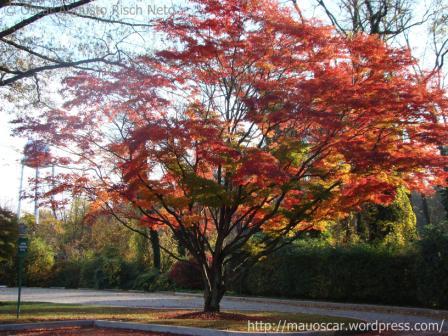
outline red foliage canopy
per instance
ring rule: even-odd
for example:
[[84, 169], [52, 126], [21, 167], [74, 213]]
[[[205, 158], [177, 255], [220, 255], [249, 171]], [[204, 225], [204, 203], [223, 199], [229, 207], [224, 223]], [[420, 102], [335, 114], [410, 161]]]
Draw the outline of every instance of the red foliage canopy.
[[80, 174], [78, 170], [65, 177], [64, 185], [91, 196], [101, 207], [116, 210], [119, 204], [132, 204], [132, 211], [126, 209], [126, 215], [144, 216], [145, 225], [169, 227], [198, 262], [203, 265], [209, 280], [226, 277], [216, 270], [242, 251], [252, 235], [262, 230], [268, 233], [255, 250], [266, 254], [284, 237], [294, 238], [296, 230], [311, 227], [323, 220], [340, 218], [367, 201], [385, 204], [393, 200], [397, 185], [423, 190], [446, 182], [448, 158], [440, 155], [439, 148], [448, 137], [448, 128], [439, 121], [447, 114], [447, 101], [443, 91], [431, 86], [431, 77], [417, 78], [410, 69], [414, 61], [408, 51], [390, 48], [375, 37], [362, 35], [342, 37], [329, 28], [314, 22], [297, 22], [293, 14], [273, 0], [196, 0], [194, 9], [178, 13], [158, 24], [158, 30], [174, 43], [172, 48], [139, 58], [121, 69], [100, 75], [81, 73], [66, 79], [66, 87], [75, 97], [61, 109], [45, 112], [40, 118], [23, 120], [21, 131], [37, 132], [46, 141], [71, 150], [71, 163], [91, 170]]

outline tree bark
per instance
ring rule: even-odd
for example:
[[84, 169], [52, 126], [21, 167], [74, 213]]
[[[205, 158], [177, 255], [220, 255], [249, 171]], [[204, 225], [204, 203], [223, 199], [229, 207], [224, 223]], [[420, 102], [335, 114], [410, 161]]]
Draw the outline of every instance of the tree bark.
[[422, 195], [422, 201], [423, 209], [423, 213], [425, 220], [425, 226], [431, 224], [431, 219], [429, 207], [427, 198], [426, 197], [423, 193]]
[[225, 292], [225, 285], [223, 279], [222, 265], [217, 264], [212, 266], [209, 272], [203, 271], [204, 281], [204, 312], [212, 312], [212, 313], [220, 311], [220, 303], [223, 296]]
[[181, 257], [185, 257], [186, 255], [186, 249], [178, 235], [174, 235], [175, 240], [176, 238], [177, 244], [177, 251], [179, 256]]
[[160, 270], [161, 266], [161, 258], [160, 247], [159, 236], [157, 231], [151, 229], [150, 232], [150, 239], [152, 247], [153, 253], [153, 261], [154, 267]]

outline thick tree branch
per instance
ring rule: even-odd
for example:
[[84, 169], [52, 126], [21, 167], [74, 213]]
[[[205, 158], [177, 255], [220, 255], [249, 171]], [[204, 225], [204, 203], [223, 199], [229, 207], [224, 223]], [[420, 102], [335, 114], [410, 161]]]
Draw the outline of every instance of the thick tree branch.
[[84, 5], [94, 1], [95, 0], [81, 0], [70, 4], [61, 6], [53, 7], [49, 8], [38, 13], [28, 18], [23, 20], [9, 28], [6, 29], [0, 32], [0, 38], [2, 38], [12, 34], [29, 25], [49, 15], [57, 13], [66, 12], [70, 10]]
[[39, 66], [25, 71], [20, 71], [16, 70], [12, 71], [3, 67], [0, 70], [4, 71], [8, 73], [14, 74], [15, 75], [6, 79], [0, 80], [0, 86], [9, 85], [24, 78], [32, 77], [41, 72], [45, 71], [78, 66], [85, 64], [90, 64], [99, 62], [111, 65], [120, 65], [120, 63], [115, 61], [109, 61], [104, 57], [100, 57], [98, 58], [93, 58], [75, 61], [70, 62], [66, 61], [59, 62], [55, 64]]

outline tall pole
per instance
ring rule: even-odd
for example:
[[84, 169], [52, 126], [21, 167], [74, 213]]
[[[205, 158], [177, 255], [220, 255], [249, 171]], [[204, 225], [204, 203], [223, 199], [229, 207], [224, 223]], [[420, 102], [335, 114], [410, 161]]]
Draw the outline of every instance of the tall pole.
[[[52, 210], [54, 218], [57, 219], [57, 214], [56, 210], [55, 199], [54, 194], [52, 194], [51, 199]], [[55, 185], [55, 166], [53, 163], [52, 168], [52, 173], [51, 171], [52, 177], [52, 188], [54, 191]]]
[[23, 258], [24, 258], [19, 251], [18, 260], [18, 297], [17, 304], [16, 315], [17, 319], [18, 319], [20, 315], [21, 305], [21, 298], [22, 280], [22, 276], [23, 262]]
[[20, 220], [21, 212], [21, 202], [23, 185], [24, 171], [24, 163], [22, 159], [21, 164], [21, 170], [19, 187], [18, 202], [17, 213], [17, 217], [18, 221]]
[[[18, 252], [18, 293], [17, 308], [16, 312], [17, 318], [19, 318], [20, 312], [21, 296], [22, 274], [22, 263], [23, 257], [22, 257], [20, 252]], [[17, 212], [17, 218], [19, 224], [20, 222], [21, 211], [22, 191], [23, 187], [24, 169], [24, 162], [22, 159], [21, 164], [21, 169], [19, 187], [18, 203]], [[24, 230], [20, 227], [20, 223], [19, 225], [19, 234], [24, 234], [20, 231]]]
[[36, 226], [39, 225], [39, 214], [38, 195], [38, 189], [39, 183], [38, 185], [39, 171], [39, 167], [36, 167], [35, 176], [36, 181], [35, 192], [35, 197], [34, 201], [35, 201], [34, 207], [34, 211], [35, 221]]
[[26, 225], [20, 222], [19, 227], [19, 237], [17, 243], [17, 247], [18, 247], [17, 251], [18, 269], [18, 276], [17, 280], [18, 284], [18, 290], [17, 307], [16, 312], [17, 320], [20, 316], [21, 308], [21, 301], [22, 283], [23, 273], [24, 259], [25, 259], [28, 247], [28, 240], [26, 236], [27, 232]]

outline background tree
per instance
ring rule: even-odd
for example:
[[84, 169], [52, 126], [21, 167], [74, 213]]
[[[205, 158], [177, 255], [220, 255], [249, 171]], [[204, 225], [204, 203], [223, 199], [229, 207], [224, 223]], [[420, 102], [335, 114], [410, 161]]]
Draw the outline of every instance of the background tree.
[[416, 240], [417, 236], [416, 221], [416, 217], [413, 211], [411, 203], [407, 194], [403, 188], [398, 188], [396, 197], [393, 203], [387, 207], [382, 205], [366, 204], [363, 211], [360, 214], [358, 225], [358, 232], [363, 240], [367, 242], [380, 243], [391, 245], [403, 246], [405, 244]]
[[410, 29], [415, 26], [421, 25], [428, 20], [431, 13], [430, 9], [418, 14], [420, 16], [415, 19], [417, 3], [412, 0], [340, 0], [329, 2], [322, 0], [316, 0], [317, 4], [322, 8], [327, 16], [338, 31], [345, 35], [350, 35], [358, 33], [363, 33], [371, 35], [375, 35], [386, 41], [394, 38], [405, 33]]
[[6, 285], [14, 282], [16, 277], [14, 270], [17, 252], [18, 226], [16, 215], [5, 207], [0, 207], [0, 285]]
[[324, 227], [324, 232], [330, 235], [330, 240], [336, 245], [352, 245], [356, 243], [365, 243], [373, 245], [384, 245], [389, 246], [402, 247], [414, 241], [418, 238], [417, 231], [417, 219], [412, 206], [409, 196], [404, 188], [398, 188], [394, 201], [388, 206], [371, 203], [365, 203], [360, 210], [352, 213], [342, 220], [335, 222], [333, 221]]
[[295, 240], [303, 230], [312, 229], [325, 220], [344, 217], [367, 202], [389, 204], [394, 200], [397, 187], [404, 185], [410, 189], [424, 190], [429, 184], [445, 184], [447, 158], [437, 150], [448, 129], [434, 120], [446, 113], [447, 103], [441, 90], [431, 88], [431, 78], [424, 82], [415, 77], [410, 69], [414, 61], [406, 51], [391, 49], [378, 39], [361, 34], [349, 38], [335, 35], [329, 28], [296, 21], [291, 13], [276, 2], [194, 0], [197, 6], [159, 23], [158, 29], [180, 46], [137, 59], [122, 70], [98, 75], [83, 73], [66, 79], [67, 90], [75, 97], [60, 109], [46, 111], [36, 118], [30, 116], [17, 120], [19, 133], [37, 135], [66, 154], [53, 157], [58, 164], [82, 168], [60, 176], [55, 192], [66, 190], [89, 197], [95, 202], [91, 210], [108, 211], [124, 223], [132, 217], [151, 229], [168, 228], [201, 268], [204, 285], [204, 311], [219, 311], [219, 304], [229, 281], [260, 258]]
[[[69, 246], [75, 244], [74, 251], [82, 255], [85, 250], [91, 250], [101, 251], [111, 244], [114, 244], [120, 252], [126, 251], [125, 254], [131, 255], [140, 261], [142, 265], [147, 264], [159, 270], [162, 268], [162, 258], [160, 248], [160, 239], [158, 231], [146, 228], [142, 228], [137, 225], [139, 221], [131, 218], [126, 221], [118, 220], [114, 215], [107, 212], [90, 211], [88, 201], [81, 199], [75, 199], [72, 203], [70, 209], [65, 215], [63, 220], [65, 231], [65, 237], [64, 242]], [[131, 240], [133, 243], [132, 247], [129, 245]], [[63, 251], [67, 248], [62, 247]], [[150, 261], [147, 256], [151, 257]]]
[[[75, 0], [71, 1], [59, 0], [27, 0], [23, 1], [0, 1], [0, 15], [2, 19], [0, 23], [0, 92], [6, 100], [23, 103], [49, 103], [45, 97], [46, 93], [64, 69], [88, 69], [100, 71], [106, 67], [118, 65], [137, 49], [144, 50], [148, 47], [153, 37], [147, 34], [151, 26], [146, 15], [122, 15], [116, 8], [128, 7], [138, 4], [138, 2], [128, 1]], [[136, 40], [143, 41], [137, 48]]]
[[4, 208], [0, 207], [0, 263], [6, 262], [10, 262], [16, 253], [16, 244], [18, 236], [18, 225], [16, 215], [10, 211]]
[[439, 70], [443, 69], [446, 64], [446, 58], [448, 54], [448, 40], [447, 36], [448, 24], [448, 4], [445, 0], [441, 0], [436, 2], [434, 13], [430, 23], [429, 33], [430, 33], [432, 44], [432, 48], [435, 58], [434, 69]]

